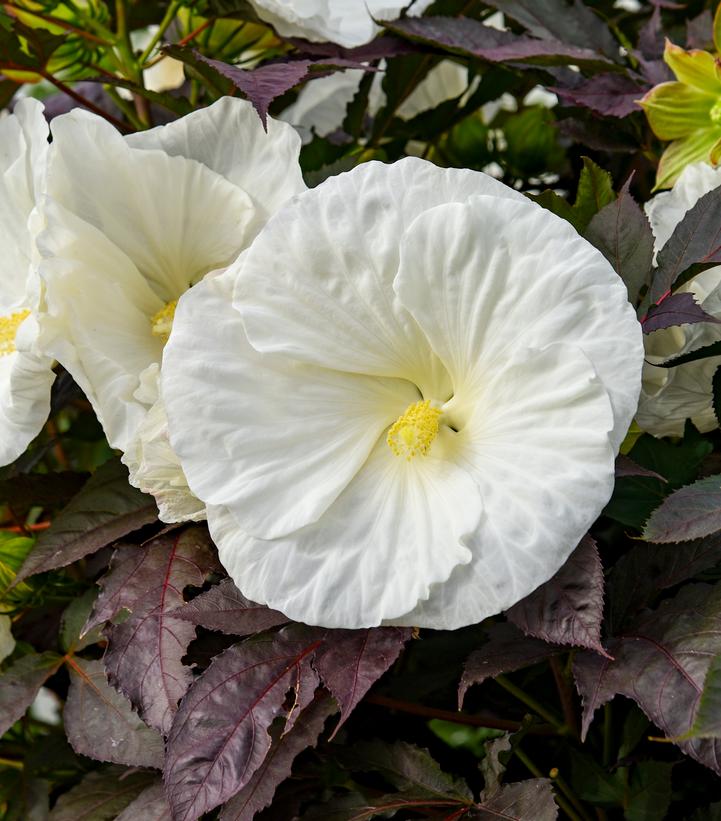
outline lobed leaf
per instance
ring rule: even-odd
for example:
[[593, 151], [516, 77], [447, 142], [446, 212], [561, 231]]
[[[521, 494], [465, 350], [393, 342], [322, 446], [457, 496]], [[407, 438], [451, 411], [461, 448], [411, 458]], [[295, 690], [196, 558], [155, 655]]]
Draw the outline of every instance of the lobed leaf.
[[229, 635], [243, 636], [262, 632], [290, 621], [285, 615], [266, 606], [254, 603], [243, 596], [231, 580], [227, 578], [173, 612], [171, 616], [211, 630], [219, 631]]
[[329, 633], [323, 649], [316, 656], [315, 666], [323, 682], [340, 706], [341, 714], [334, 736], [370, 688], [393, 664], [412, 635], [411, 628], [384, 627], [361, 630], [334, 630]]
[[558, 809], [555, 802], [551, 783], [548, 779], [536, 778], [505, 785], [489, 798], [476, 805], [465, 817], [477, 821], [496, 821], [500, 818], [512, 821], [552, 821], [558, 817]]
[[654, 543], [673, 543], [689, 541], [711, 535], [721, 530], [721, 474], [703, 478], [670, 494], [650, 516], [643, 533], [643, 538]]
[[587, 534], [555, 576], [506, 612], [508, 619], [526, 634], [552, 644], [584, 647], [606, 655], [601, 643], [601, 626], [603, 618], [603, 601], [604, 579], [603, 569], [596, 545], [591, 536]]
[[643, 333], [647, 334], [657, 330], [675, 326], [705, 322], [720, 324], [720, 320], [709, 314], [696, 302], [693, 294], [687, 292], [670, 294], [657, 305], [651, 307], [642, 322]]
[[119, 607], [130, 611], [130, 617], [121, 623], [107, 628], [108, 646], [104, 660], [110, 682], [128, 698], [148, 724], [166, 734], [170, 729], [178, 703], [189, 687], [192, 677], [190, 669], [181, 662], [195, 634], [195, 625], [172, 616], [173, 611], [183, 604], [183, 590], [188, 586], [202, 586], [209, 573], [218, 569], [217, 558], [206, 530], [202, 527], [191, 527], [159, 536], [140, 548], [125, 546], [116, 551], [112, 567], [104, 579], [102, 592], [98, 600], [99, 609], [103, 616]]
[[208, 668], [194, 683], [181, 703], [167, 742], [165, 781], [175, 821], [191, 821], [228, 800], [246, 786], [263, 762], [271, 746], [268, 730], [274, 719], [288, 714], [283, 708], [287, 691], [314, 688], [318, 681], [310, 661], [320, 643], [319, 632], [291, 625], [277, 633], [233, 646], [215, 658]]
[[721, 583], [716, 585], [692, 584], [683, 587], [675, 597], [665, 601], [654, 611], [646, 611], [621, 634], [609, 641], [608, 648], [614, 659], [604, 658], [586, 651], [577, 654], [574, 664], [574, 674], [578, 690], [583, 700], [582, 738], [586, 736], [595, 711], [618, 693], [633, 699], [653, 723], [657, 726], [687, 754], [721, 775], [721, 743], [718, 739], [686, 738], [696, 721], [705, 678], [712, 661], [721, 650]]
[[107, 683], [102, 661], [74, 658], [67, 663], [70, 674], [70, 686], [63, 715], [66, 734], [74, 751], [94, 759], [111, 763], [162, 769], [164, 756], [163, 741], [159, 733], [147, 726], [132, 709], [129, 701]]
[[127, 469], [117, 460], [113, 459], [100, 466], [83, 488], [60, 513], [49, 528], [41, 534], [16, 577], [16, 583], [34, 574], [63, 567], [98, 550], [157, 519], [157, 509], [154, 500], [129, 484]]
[[561, 652], [562, 648], [553, 646], [542, 640], [524, 635], [515, 625], [508, 623], [496, 623], [487, 630], [488, 640], [481, 647], [471, 653], [465, 663], [458, 691], [458, 706], [461, 710], [467, 690], [471, 685], [483, 683], [487, 679], [544, 661]]

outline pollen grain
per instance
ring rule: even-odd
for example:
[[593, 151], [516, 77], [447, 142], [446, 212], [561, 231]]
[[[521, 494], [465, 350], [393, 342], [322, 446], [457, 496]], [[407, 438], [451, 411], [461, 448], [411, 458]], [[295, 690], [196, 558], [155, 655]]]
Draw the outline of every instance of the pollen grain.
[[414, 456], [427, 454], [432, 443], [438, 433], [441, 410], [431, 406], [429, 399], [412, 403], [390, 428], [387, 435], [387, 443], [396, 456], [402, 456], [410, 461]]
[[30, 311], [25, 309], [18, 311], [6, 316], [0, 316], [0, 356], [8, 355], [16, 351], [15, 340], [18, 329], [21, 324], [29, 315]]

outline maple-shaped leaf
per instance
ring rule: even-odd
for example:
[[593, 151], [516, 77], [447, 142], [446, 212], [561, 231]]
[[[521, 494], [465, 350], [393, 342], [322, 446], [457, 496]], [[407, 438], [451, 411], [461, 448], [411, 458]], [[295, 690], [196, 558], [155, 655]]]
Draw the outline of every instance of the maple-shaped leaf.
[[76, 656], [69, 661], [70, 685], [63, 715], [66, 734], [75, 752], [101, 761], [162, 769], [163, 761], [163, 740], [159, 733], [147, 726], [132, 709], [129, 701], [108, 684], [102, 662], [98, 660], [85, 660]]
[[536, 638], [525, 636], [515, 625], [508, 623], [496, 623], [487, 630], [487, 641], [471, 653], [465, 663], [458, 693], [458, 706], [462, 707], [466, 692], [471, 685], [480, 684], [487, 679], [544, 661], [561, 652], [562, 648]]
[[174, 617], [171, 613], [183, 604], [183, 590], [188, 586], [201, 587], [210, 572], [218, 568], [216, 555], [206, 529], [197, 526], [161, 535], [141, 547], [124, 546], [117, 550], [110, 570], [101, 583], [103, 587], [95, 611], [105, 615], [120, 607], [130, 612], [130, 617], [119, 624], [107, 628], [108, 645], [104, 661], [110, 682], [128, 698], [148, 724], [167, 735], [180, 699], [185, 693], [192, 679], [191, 671], [181, 661], [195, 635], [194, 624]]
[[587, 534], [558, 572], [552, 578], [506, 612], [508, 619], [526, 634], [553, 644], [584, 647], [605, 655], [600, 634], [603, 617], [604, 583], [603, 569], [594, 540]]
[[294, 760], [303, 750], [315, 746], [326, 722], [327, 718], [337, 712], [337, 707], [331, 697], [319, 691], [314, 700], [299, 716], [290, 732], [283, 732], [281, 727], [271, 727], [271, 734], [273, 739], [269, 752], [244, 788], [225, 804], [220, 815], [220, 821], [251, 821], [259, 811], [270, 805], [278, 785], [290, 776]]
[[341, 713], [335, 734], [371, 687], [393, 664], [412, 634], [411, 628], [384, 627], [359, 630], [333, 630], [328, 633], [323, 649], [317, 656], [315, 665], [323, 682], [340, 705]]
[[505, 785], [490, 797], [482, 801], [469, 811], [465, 818], [475, 821], [496, 821], [500, 818], [506, 821], [554, 821], [558, 816], [558, 808], [555, 802], [551, 783], [548, 779], [536, 778]]
[[654, 543], [672, 543], [683, 542], [711, 535], [721, 530], [721, 474], [703, 478], [670, 494], [650, 516], [643, 533], [643, 538]]
[[180, 705], [167, 742], [165, 781], [175, 821], [191, 821], [228, 800], [246, 786], [263, 762], [271, 746], [270, 726], [274, 719], [289, 714], [284, 705], [289, 689], [313, 691], [319, 682], [310, 661], [322, 640], [322, 632], [292, 624], [274, 634], [266, 634], [233, 646], [215, 658], [206, 671], [195, 681]]
[[102, 548], [157, 519], [157, 509], [154, 500], [129, 484], [127, 469], [117, 460], [110, 460], [97, 469], [82, 489], [53, 521], [50, 527], [41, 534], [16, 577], [15, 584], [34, 574], [63, 567]]
[[242, 595], [229, 577], [193, 599], [172, 613], [173, 616], [196, 625], [231, 635], [243, 636], [262, 632], [290, 621], [285, 615], [266, 606], [252, 602]]
[[664, 601], [655, 611], [645, 611], [619, 635], [608, 642], [608, 651], [614, 658], [604, 658], [586, 651], [579, 653], [574, 661], [574, 676], [584, 704], [582, 734], [584, 738], [597, 709], [618, 694], [632, 698], [651, 721], [680, 746], [683, 751], [721, 775], [721, 740], [702, 738], [683, 739], [694, 726], [707, 672], [714, 657], [721, 652], [721, 582], [715, 585], [693, 584], [685, 586], [672, 599]]

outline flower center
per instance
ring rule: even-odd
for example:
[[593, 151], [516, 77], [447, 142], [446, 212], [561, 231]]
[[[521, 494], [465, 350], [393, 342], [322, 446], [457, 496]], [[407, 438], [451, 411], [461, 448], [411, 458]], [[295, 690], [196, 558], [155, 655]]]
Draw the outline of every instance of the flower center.
[[426, 455], [439, 430], [439, 418], [441, 414], [441, 410], [430, 405], [430, 400], [422, 400], [410, 405], [389, 429], [387, 436], [387, 443], [396, 456], [403, 456], [408, 460], [419, 454]]
[[11, 354], [16, 351], [15, 340], [17, 332], [20, 325], [30, 314], [29, 310], [25, 309], [13, 313], [7, 316], [0, 316], [0, 356]]
[[169, 302], [151, 318], [152, 333], [156, 336], [160, 337], [165, 341], [167, 341], [171, 332], [175, 312], [177, 304], [177, 299]]
[[721, 98], [713, 105], [710, 111], [710, 118], [713, 123], [717, 125], [721, 123]]

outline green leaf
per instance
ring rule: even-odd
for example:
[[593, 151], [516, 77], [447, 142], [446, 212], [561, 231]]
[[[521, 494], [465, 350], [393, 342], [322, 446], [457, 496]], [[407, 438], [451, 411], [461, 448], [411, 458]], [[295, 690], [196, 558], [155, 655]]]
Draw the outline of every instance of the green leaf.
[[593, 216], [617, 199], [613, 189], [613, 181], [611, 175], [587, 157], [583, 157], [583, 164], [573, 208], [578, 225], [585, 228]]
[[87, 555], [156, 520], [157, 510], [154, 500], [129, 484], [127, 469], [117, 460], [111, 460], [100, 467], [83, 488], [38, 539], [19, 572], [15, 581], [21, 581], [34, 574], [63, 567]]
[[647, 821], [651, 819], [665, 819], [671, 801], [672, 793], [671, 774], [674, 764], [658, 761], [645, 761], [636, 765], [632, 770], [625, 807], [625, 821]]
[[60, 626], [60, 644], [64, 652], [76, 652], [92, 644], [96, 643], [102, 639], [102, 624], [81, 637], [82, 630], [93, 609], [98, 593], [97, 588], [90, 588], [81, 596], [73, 600], [62, 614]]
[[721, 738], [721, 652], [712, 658], [707, 671], [694, 722], [686, 737], [691, 738]]

